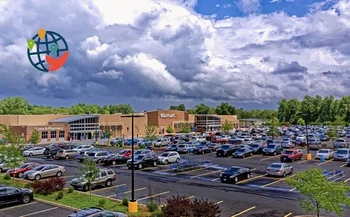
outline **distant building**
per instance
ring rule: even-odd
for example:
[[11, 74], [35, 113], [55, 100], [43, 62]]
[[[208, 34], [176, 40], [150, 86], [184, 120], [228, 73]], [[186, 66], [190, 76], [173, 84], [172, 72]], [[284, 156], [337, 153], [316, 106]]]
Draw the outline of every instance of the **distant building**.
[[251, 118], [249, 119], [239, 119], [240, 127], [246, 127], [257, 126], [261, 126], [263, 123], [264, 122], [260, 119]]

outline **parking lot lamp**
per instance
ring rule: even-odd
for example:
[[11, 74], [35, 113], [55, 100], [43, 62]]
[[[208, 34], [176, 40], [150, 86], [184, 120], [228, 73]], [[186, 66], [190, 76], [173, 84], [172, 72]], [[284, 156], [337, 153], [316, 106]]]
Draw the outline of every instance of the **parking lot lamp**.
[[132, 153], [132, 160], [131, 169], [132, 173], [131, 178], [131, 199], [128, 204], [128, 210], [130, 213], [134, 213], [138, 212], [138, 204], [136, 200], [135, 199], [135, 195], [134, 176], [134, 136], [134, 118], [143, 117], [144, 117], [144, 114], [133, 114], [129, 115], [123, 115], [120, 117], [125, 118], [130, 118], [131, 116], [131, 123], [132, 139], [131, 143]]
[[310, 114], [302, 114], [303, 117], [305, 121], [306, 129], [306, 139], [307, 151], [306, 160], [311, 160], [312, 158], [310, 151], [309, 143], [308, 134], [308, 123], [309, 125], [308, 121], [309, 117]]

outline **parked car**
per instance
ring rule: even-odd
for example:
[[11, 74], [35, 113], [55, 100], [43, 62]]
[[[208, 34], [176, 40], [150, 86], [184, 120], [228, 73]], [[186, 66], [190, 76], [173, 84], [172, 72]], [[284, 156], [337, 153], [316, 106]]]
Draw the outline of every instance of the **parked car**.
[[158, 163], [162, 164], [166, 164], [165, 165], [169, 163], [176, 163], [180, 162], [181, 158], [178, 152], [173, 152], [173, 151], [171, 152], [166, 152], [162, 153], [159, 157], [158, 155]]
[[163, 139], [159, 139], [157, 140], [153, 143], [154, 147], [159, 147], [168, 146], [170, 144], [170, 140], [166, 138], [161, 138]]
[[72, 149], [77, 152], [79, 152], [77, 153], [89, 151], [94, 149], [94, 146], [90, 145], [80, 145]]
[[227, 143], [227, 141], [228, 139], [224, 137], [218, 136], [213, 136], [211, 141], [214, 143], [218, 143], [223, 144]]
[[328, 136], [323, 134], [321, 135], [320, 136], [320, 140], [323, 141], [329, 141], [330, 140]]
[[33, 194], [32, 190], [23, 188], [18, 188], [10, 186], [1, 186], [0, 189], [0, 205], [3, 205], [17, 203], [21, 203], [26, 204], [32, 201], [33, 199]]
[[[145, 167], [146, 166], [157, 166], [158, 157], [152, 151], [152, 153], [145, 155], [139, 155], [135, 156], [134, 161], [134, 167], [138, 169], [141, 169]], [[127, 161], [127, 165], [128, 169], [131, 169], [132, 165], [132, 159], [130, 159]]]
[[319, 158], [323, 157], [327, 160], [328, 160], [334, 157], [334, 152], [330, 149], [320, 149], [316, 154], [315, 158], [317, 159], [321, 159]]
[[102, 158], [101, 163], [103, 163], [105, 165], [116, 165], [118, 163], [126, 163], [129, 158], [130, 157], [125, 157], [122, 155], [118, 153], [117, 154], [113, 153], [107, 155]]
[[222, 157], [232, 156], [232, 155], [235, 151], [239, 149], [239, 146], [231, 145], [221, 145], [223, 146], [216, 151], [216, 156], [224, 156]]
[[282, 140], [281, 146], [283, 147], [281, 148], [286, 148], [290, 149], [295, 147], [295, 144], [292, 143], [291, 140], [285, 141]]
[[67, 216], [70, 217], [127, 217], [127, 215], [121, 212], [113, 212], [104, 210], [100, 208], [91, 207], [93, 208], [85, 208], [81, 210], [75, 212]]
[[293, 172], [293, 168], [292, 166], [285, 163], [273, 163], [267, 168], [266, 173], [267, 171], [267, 176], [277, 176], [286, 177], [286, 175], [294, 173]]
[[191, 141], [196, 142], [202, 142], [207, 141], [205, 140], [207, 139], [202, 136], [192, 136], [191, 139]]
[[120, 151], [119, 154], [123, 156], [125, 158], [130, 158], [132, 154], [132, 150], [130, 149], [124, 149]]
[[27, 163], [23, 164], [19, 167], [14, 169], [10, 169], [6, 172], [11, 176], [18, 177], [18, 178], [22, 178], [24, 173], [40, 165], [39, 163], [34, 163], [34, 162], [32, 163]]
[[110, 151], [102, 150], [103, 151], [99, 150], [101, 151], [91, 151], [85, 156], [88, 158], [93, 161], [94, 161], [98, 164], [101, 163], [102, 159], [109, 154], [111, 154], [111, 152]]
[[281, 162], [288, 161], [294, 162], [296, 160], [301, 160], [301, 159], [303, 155], [303, 151], [300, 149], [286, 149], [286, 151], [285, 149], [281, 155], [280, 160], [281, 158]]
[[[101, 169], [96, 177], [96, 178], [91, 184], [91, 189], [96, 187], [98, 186], [102, 186], [109, 187], [113, 184], [111, 183], [116, 180], [116, 176], [115, 172], [111, 169]], [[88, 182], [85, 177], [87, 176], [82, 175], [81, 177], [72, 179], [70, 183], [71, 186], [75, 189], [83, 189], [83, 191], [85, 191], [89, 190], [88, 187]]]
[[253, 153], [252, 149], [248, 148], [241, 148], [237, 150], [236, 150], [233, 155], [233, 157], [238, 158], [244, 158], [248, 156], [252, 156], [253, 154]]
[[22, 152], [26, 151], [27, 150], [31, 149], [35, 147], [34, 145], [26, 145], [22, 148]]
[[232, 182], [235, 184], [239, 182], [240, 180], [249, 179], [251, 176], [251, 170], [248, 168], [236, 166], [232, 166], [232, 167], [227, 168], [224, 172], [220, 174], [220, 178], [221, 182]]
[[48, 158], [55, 158], [58, 151], [62, 149], [67, 149], [69, 148], [66, 144], [62, 143], [58, 144], [52, 144], [48, 146], [45, 147], [44, 155]]
[[43, 155], [45, 150], [45, 148], [43, 147], [33, 147], [33, 148], [23, 151], [23, 156], [25, 157], [29, 156], [29, 157], [37, 155]]
[[264, 144], [260, 143], [256, 143], [252, 144], [250, 148], [252, 149], [253, 154], [262, 154], [262, 151], [265, 146]]
[[6, 165], [5, 164], [0, 158], [0, 173], [2, 173], [8, 171], [10, 168]]
[[345, 130], [342, 130], [338, 131], [338, 136], [341, 137], [345, 137], [346, 135], [346, 131]]
[[[138, 150], [135, 152], [134, 151], [135, 157], [136, 159], [136, 156], [141, 155], [148, 155], [154, 152], [148, 149], [140, 149]], [[130, 157], [132, 157], [131, 155]]]
[[346, 148], [340, 148], [335, 152], [334, 157], [334, 161], [346, 161], [350, 156], [350, 149]]
[[346, 141], [346, 139], [340, 138], [338, 138], [338, 140], [337, 138], [333, 144], [333, 147], [336, 148], [349, 148], [349, 142]]
[[266, 145], [268, 146], [262, 150], [264, 151], [262, 151], [263, 155], [272, 155], [270, 154], [274, 155], [281, 154], [283, 150], [280, 144], [268, 144], [270, 145]]
[[208, 148], [212, 150], [212, 151], [216, 151], [220, 148], [221, 148], [222, 145], [218, 143], [207, 143]]
[[194, 153], [197, 154], [203, 154], [212, 152], [211, 148], [210, 150], [208, 146], [209, 145], [197, 145], [194, 150]]
[[318, 150], [322, 148], [322, 146], [321, 141], [317, 138], [312, 138], [308, 139], [308, 142], [310, 149], [314, 149]]
[[194, 145], [192, 144], [185, 143], [187, 144], [181, 144], [177, 146], [177, 152], [180, 153], [190, 153], [190, 149], [194, 147]]
[[306, 143], [306, 137], [304, 136], [297, 136], [296, 139], [296, 143], [295, 141], [296, 145], [305, 145]]
[[143, 139], [145, 140], [141, 140], [138, 145], [140, 148], [146, 148], [151, 149], [153, 145], [153, 142], [152, 141], [148, 139]]
[[40, 165], [24, 173], [23, 176], [24, 179], [35, 180], [40, 180], [41, 178], [54, 177], [54, 176], [59, 177], [63, 175], [65, 171], [65, 168], [62, 166], [55, 165], [49, 164], [43, 164], [45, 165]]
[[73, 149], [63, 149], [59, 150], [56, 154], [55, 159], [67, 159], [65, 160], [73, 159], [78, 152]]
[[166, 148], [166, 151], [177, 151], [178, 145], [177, 144], [173, 144], [169, 146]]

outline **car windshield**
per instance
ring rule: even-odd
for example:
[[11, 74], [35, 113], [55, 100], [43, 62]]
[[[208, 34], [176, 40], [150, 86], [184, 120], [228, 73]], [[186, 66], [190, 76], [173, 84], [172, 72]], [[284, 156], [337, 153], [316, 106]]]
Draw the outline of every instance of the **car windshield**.
[[161, 140], [159, 139], [157, 140], [155, 141], [157, 142], [161, 142]]
[[269, 168], [281, 168], [281, 164], [273, 164], [269, 166], [271, 167]]
[[191, 139], [193, 140], [197, 140], [197, 137], [192, 137]]
[[63, 150], [59, 150], [61, 151], [58, 151], [58, 153], [63, 153]]
[[285, 149], [284, 154], [293, 154], [294, 151], [288, 150], [286, 150]]
[[254, 144], [250, 146], [253, 148], [257, 148], [261, 145], [257, 144]]
[[339, 150], [335, 153], [340, 154], [347, 154], [349, 152], [346, 150]]
[[281, 141], [288, 142], [290, 140], [287, 138], [285, 138]]
[[341, 139], [337, 139], [336, 142], [343, 142], [345, 141]]
[[76, 149], [82, 149], [83, 147], [84, 146], [80, 146], [76, 147]]
[[224, 145], [220, 148], [225, 149], [229, 149], [230, 146], [228, 145]]
[[198, 145], [198, 146], [196, 147], [200, 149], [204, 147], [204, 145]]
[[18, 168], [24, 168], [28, 167], [29, 164], [25, 164], [23, 165], [22, 165]]
[[38, 171], [42, 170], [45, 166], [39, 166], [35, 168], [32, 170]]
[[160, 157], [168, 157], [169, 153], [164, 153], [160, 155], [162, 156]]
[[89, 153], [88, 156], [95, 156], [95, 153], [93, 152], [91, 153]]
[[245, 152], [245, 149], [238, 149], [237, 152]]
[[139, 150], [135, 152], [135, 155], [141, 154], [142, 152], [142, 150]]
[[123, 154], [127, 153], [127, 150], [123, 150], [119, 152], [119, 154]]
[[114, 154], [109, 154], [105, 156], [105, 158], [109, 158], [114, 156]]
[[275, 145], [268, 145], [267, 148], [271, 149], [275, 148]]
[[244, 141], [249, 141], [250, 139], [249, 138], [245, 138]]
[[136, 157], [135, 160], [142, 160], [144, 156], [140, 155]]
[[315, 139], [309, 139], [309, 142], [317, 141]]
[[230, 173], [234, 173], [238, 172], [239, 168], [234, 167], [226, 169], [225, 173], [226, 172]]
[[330, 151], [326, 150], [320, 150], [319, 153], [328, 153]]
[[171, 145], [172, 148], [177, 147], [177, 145]]

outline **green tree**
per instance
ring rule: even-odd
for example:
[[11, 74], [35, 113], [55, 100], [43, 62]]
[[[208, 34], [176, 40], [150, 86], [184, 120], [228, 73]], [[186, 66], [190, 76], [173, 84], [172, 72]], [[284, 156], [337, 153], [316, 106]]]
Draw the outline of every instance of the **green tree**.
[[16, 115], [25, 114], [29, 114], [29, 108], [30, 106], [28, 102], [24, 98], [20, 97], [9, 97], [4, 99], [3, 99], [0, 104], [1, 107], [0, 112], [3, 114], [18, 114]]
[[145, 139], [147, 139], [151, 141], [153, 141], [157, 139], [157, 135], [156, 137], [157, 131], [157, 127], [152, 125], [147, 125], [146, 123], [145, 128], [145, 132], [146, 136]]
[[278, 128], [280, 125], [280, 124], [279, 120], [275, 117], [271, 119], [266, 122], [265, 125], [269, 127], [269, 131], [267, 133], [268, 136], [276, 137], [280, 135], [280, 133], [278, 129]]
[[115, 113], [130, 114], [135, 113], [132, 107], [130, 106], [132, 105], [126, 104], [120, 104], [116, 106], [116, 108], [117, 112]]
[[112, 130], [111, 126], [108, 125], [108, 122], [107, 125], [103, 127], [103, 128], [102, 132], [105, 138], [107, 138], [107, 145], [110, 145], [110, 140], [113, 135], [113, 128]]
[[30, 138], [29, 137], [29, 142], [34, 145], [37, 145], [40, 141], [40, 135], [38, 131], [37, 130], [33, 130], [33, 131]]
[[332, 142], [336, 137], [337, 139], [338, 134], [335, 127], [333, 126], [329, 126], [329, 128], [327, 132], [326, 131], [326, 135], [331, 139]]
[[305, 126], [305, 122], [303, 118], [299, 118], [297, 121], [297, 125], [300, 125]]
[[5, 144], [4, 140], [1, 142], [0, 147], [0, 159], [7, 168], [14, 169], [19, 166], [23, 163], [24, 159], [22, 155], [23, 140], [20, 136], [13, 132], [12, 128], [11, 126], [7, 126], [3, 124], [0, 124], [0, 134], [3, 135], [3, 139], [9, 144]]
[[186, 111], [186, 108], [184, 104], [180, 104], [177, 106], [170, 106], [170, 110], [173, 110]]
[[293, 187], [307, 198], [302, 199], [300, 204], [307, 212], [311, 212], [316, 213], [318, 217], [320, 216], [320, 211], [324, 210], [328, 212], [335, 212], [338, 216], [342, 216], [343, 210], [342, 205], [350, 206], [350, 200], [346, 194], [350, 191], [350, 187], [347, 183], [343, 182], [332, 182], [328, 180], [321, 170], [315, 168], [298, 173], [293, 177], [287, 178], [287, 183]]
[[85, 186], [83, 186], [83, 189], [85, 189], [89, 190], [90, 194], [90, 200], [91, 198], [91, 191], [92, 183], [96, 180], [98, 175], [99, 175], [100, 170], [97, 168], [96, 163], [95, 161], [88, 159], [90, 158], [85, 158], [83, 164], [79, 164], [79, 166], [78, 168], [81, 174], [81, 175], [80, 179], [84, 182], [86, 182]]
[[212, 108], [202, 103], [203, 104], [196, 105], [194, 109], [196, 115], [197, 114], [214, 114], [215, 112]]
[[236, 115], [237, 113], [237, 109], [235, 107], [223, 102], [224, 103], [222, 103], [215, 108], [215, 113], [219, 115]]
[[174, 133], [174, 129], [171, 124], [169, 124], [166, 129], [166, 132], [169, 133]]
[[232, 122], [231, 122], [227, 120], [224, 120], [226, 121], [222, 124], [221, 128], [225, 134], [225, 135], [229, 135], [231, 130], [233, 129], [233, 125]]
[[191, 124], [186, 122], [187, 123], [181, 123], [180, 126], [180, 133], [190, 133], [191, 131]]

